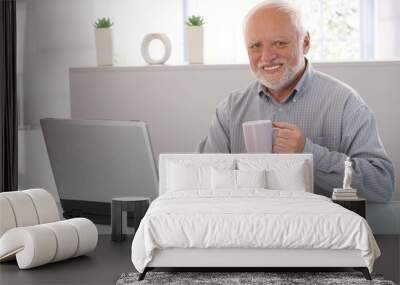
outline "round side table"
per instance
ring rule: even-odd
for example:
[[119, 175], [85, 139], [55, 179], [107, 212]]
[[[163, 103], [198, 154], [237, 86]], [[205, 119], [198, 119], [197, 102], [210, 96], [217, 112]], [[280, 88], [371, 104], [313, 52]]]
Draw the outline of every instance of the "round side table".
[[111, 208], [111, 213], [112, 235], [112, 241], [122, 241], [126, 239], [126, 235], [123, 232], [123, 226], [127, 226], [122, 224], [122, 218], [123, 212], [132, 212], [134, 217], [134, 224], [135, 234], [139, 226], [141, 220], [144, 216], [150, 204], [150, 198], [146, 197], [117, 197], [112, 199]]

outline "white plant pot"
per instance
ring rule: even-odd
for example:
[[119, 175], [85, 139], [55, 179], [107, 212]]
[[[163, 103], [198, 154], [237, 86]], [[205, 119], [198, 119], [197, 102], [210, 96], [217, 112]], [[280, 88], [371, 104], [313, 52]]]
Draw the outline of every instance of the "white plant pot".
[[98, 66], [109, 66], [113, 65], [113, 42], [112, 29], [110, 28], [96, 28], [95, 31], [96, 52], [97, 56], [97, 62]]
[[195, 64], [199, 64], [203, 63], [203, 49], [204, 42], [203, 37], [203, 27], [199, 26], [186, 26], [186, 32], [188, 48], [188, 59], [189, 63]]

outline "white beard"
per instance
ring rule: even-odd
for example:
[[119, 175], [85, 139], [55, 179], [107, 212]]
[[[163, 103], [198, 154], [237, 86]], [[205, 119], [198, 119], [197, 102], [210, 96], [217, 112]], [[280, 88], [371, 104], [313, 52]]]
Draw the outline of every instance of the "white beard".
[[303, 60], [299, 60], [298, 64], [292, 68], [288, 66], [286, 60], [285, 62], [279, 61], [273, 62], [276, 63], [282, 63], [286, 66], [286, 70], [279, 81], [280, 82], [272, 82], [265, 77], [257, 71], [258, 72], [254, 74], [260, 82], [271, 91], [280, 91], [288, 86], [296, 77], [298, 73], [302, 68], [303, 67], [304, 59]]

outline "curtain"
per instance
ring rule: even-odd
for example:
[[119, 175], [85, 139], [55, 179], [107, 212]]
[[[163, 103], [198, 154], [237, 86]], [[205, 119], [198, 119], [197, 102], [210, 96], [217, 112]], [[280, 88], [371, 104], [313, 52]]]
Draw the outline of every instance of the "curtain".
[[13, 191], [18, 190], [18, 142], [17, 101], [16, 78], [16, 0], [1, 0], [0, 3], [0, 127], [1, 137], [0, 146], [1, 150], [0, 165], [0, 192], [7, 191]]

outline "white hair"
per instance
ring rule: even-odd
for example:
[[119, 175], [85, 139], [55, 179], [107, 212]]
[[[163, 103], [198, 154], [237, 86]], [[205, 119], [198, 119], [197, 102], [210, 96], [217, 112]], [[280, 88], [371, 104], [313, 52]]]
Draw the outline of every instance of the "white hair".
[[267, 0], [260, 3], [251, 9], [247, 14], [244, 19], [243, 26], [243, 32], [246, 39], [246, 29], [250, 18], [257, 12], [264, 9], [269, 8], [274, 8], [279, 11], [283, 12], [289, 15], [298, 32], [300, 37], [304, 36], [306, 30], [302, 18], [301, 10], [297, 6], [290, 2], [282, 0]]

